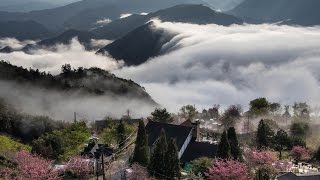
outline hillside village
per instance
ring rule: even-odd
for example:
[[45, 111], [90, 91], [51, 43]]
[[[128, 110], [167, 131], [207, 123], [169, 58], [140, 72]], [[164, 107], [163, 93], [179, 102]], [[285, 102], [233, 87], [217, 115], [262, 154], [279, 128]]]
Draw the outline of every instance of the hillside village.
[[[119, 120], [107, 117], [103, 120], [89, 121], [76, 115], [73, 123], [59, 122], [59, 125], [48, 118], [40, 117], [30, 117], [30, 123], [36, 126], [40, 123], [45, 125], [44, 132], [27, 138], [23, 134], [7, 129], [11, 126], [15, 126], [15, 118], [9, 120], [8, 117], [23, 116], [2, 101], [1, 108], [1, 123], [9, 125], [1, 127], [0, 145], [1, 143], [0, 177], [6, 179], [17, 179], [21, 177], [64, 179], [159, 179], [260, 179], [276, 179], [280, 180], [288, 178], [304, 179], [305, 177], [317, 179], [320, 175], [318, 166], [320, 161], [319, 133], [315, 128], [318, 113], [305, 103], [296, 103], [291, 107], [269, 102], [264, 97], [250, 101], [250, 109], [244, 113], [240, 105], [232, 105], [222, 112], [219, 105], [215, 105], [210, 109], [199, 112], [194, 105], [183, 106], [178, 114], [169, 114], [166, 109], [157, 108], [148, 118], [132, 119], [129, 111]], [[41, 173], [30, 173], [36, 168], [43, 168]], [[28, 133], [35, 132], [39, 128], [35, 128]]]
[[320, 25], [320, 0], [54, 0], [1, 0], [0, 5], [0, 180], [320, 180]]

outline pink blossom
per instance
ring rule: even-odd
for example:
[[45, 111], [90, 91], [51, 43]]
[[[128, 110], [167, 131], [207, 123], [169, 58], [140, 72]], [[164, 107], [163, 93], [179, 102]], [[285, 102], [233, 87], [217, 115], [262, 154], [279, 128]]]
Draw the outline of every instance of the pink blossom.
[[302, 160], [306, 160], [310, 158], [310, 157], [309, 153], [307, 149], [301, 146], [294, 146], [291, 151], [290, 154], [294, 159], [298, 161]]
[[274, 152], [267, 150], [262, 151], [255, 149], [251, 150], [247, 150], [245, 153], [246, 159], [250, 166], [268, 165], [270, 165], [276, 161], [277, 159], [274, 153]]
[[208, 171], [204, 173], [206, 177], [210, 180], [245, 180], [252, 179], [250, 175], [247, 170], [247, 168], [245, 164], [238, 161], [232, 160], [217, 160], [213, 163], [212, 167], [208, 168]]
[[17, 153], [16, 154], [15, 159], [17, 163], [17, 168], [18, 174], [17, 179], [28, 179], [37, 180], [41, 179], [52, 180], [56, 180], [61, 179], [59, 176], [59, 172], [52, 167], [52, 161], [47, 160], [40, 157], [32, 154], [26, 151], [21, 151]]

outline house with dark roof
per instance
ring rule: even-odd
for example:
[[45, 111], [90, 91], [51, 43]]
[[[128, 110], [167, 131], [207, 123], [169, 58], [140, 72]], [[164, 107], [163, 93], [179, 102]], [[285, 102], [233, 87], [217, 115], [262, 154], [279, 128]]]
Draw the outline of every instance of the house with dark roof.
[[320, 173], [316, 173], [302, 174], [297, 175], [291, 172], [290, 172], [283, 174], [276, 177], [276, 180], [320, 180]]
[[178, 154], [179, 158], [182, 163], [186, 163], [198, 158], [203, 157], [215, 158], [218, 145], [202, 142], [200, 140], [200, 130], [198, 122], [193, 123], [190, 121], [185, 122], [180, 125], [168, 124], [159, 122], [149, 121], [146, 126], [146, 132], [148, 136], [148, 142], [150, 147], [152, 148], [156, 142], [159, 136], [162, 128], [166, 133], [167, 139], [174, 138], [176, 141], [179, 153]]

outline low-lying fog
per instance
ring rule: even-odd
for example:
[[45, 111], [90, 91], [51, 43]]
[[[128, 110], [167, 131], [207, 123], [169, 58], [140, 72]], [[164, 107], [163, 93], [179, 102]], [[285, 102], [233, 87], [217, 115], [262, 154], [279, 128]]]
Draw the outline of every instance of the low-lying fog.
[[[62, 64], [69, 63], [75, 67], [81, 66], [86, 67], [95, 66], [109, 70], [121, 77], [133, 80], [143, 86], [155, 101], [175, 113], [183, 104], [194, 104], [200, 109], [209, 107], [215, 104], [220, 104], [225, 107], [231, 104], [241, 104], [246, 109], [250, 100], [260, 97], [267, 97], [270, 101], [285, 104], [291, 104], [296, 101], [305, 101], [313, 105], [319, 104], [320, 100], [319, 86], [320, 74], [320, 27], [298, 27], [272, 24], [252, 25], [235, 25], [228, 27], [213, 25], [196, 25], [192, 24], [155, 22], [157, 26], [180, 34], [165, 46], [170, 47], [170, 43], [176, 43], [175, 50], [165, 55], [153, 58], [146, 63], [136, 67], [122, 67], [123, 63], [84, 50], [79, 43], [74, 40], [68, 47], [64, 46], [56, 52], [51, 52], [44, 50], [36, 51], [32, 56], [21, 52], [16, 52], [8, 54], [0, 54], [0, 58], [20, 66], [36, 68], [53, 73], [59, 73]], [[110, 112], [117, 111], [124, 103], [120, 102], [112, 105]], [[0, 45], [4, 46], [6, 42], [2, 40]], [[134, 106], [131, 111], [136, 111]], [[105, 112], [93, 112], [99, 114]], [[22, 43], [15, 41], [16, 44]]]

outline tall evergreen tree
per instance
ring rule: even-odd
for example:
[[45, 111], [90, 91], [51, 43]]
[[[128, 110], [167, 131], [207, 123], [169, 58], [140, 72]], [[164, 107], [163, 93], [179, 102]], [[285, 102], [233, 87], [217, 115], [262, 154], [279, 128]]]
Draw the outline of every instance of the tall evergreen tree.
[[138, 163], [143, 166], [147, 166], [149, 162], [149, 152], [148, 141], [146, 133], [145, 128], [143, 121], [140, 121], [139, 124], [135, 146], [134, 153], [132, 160], [132, 162], [134, 162]]
[[226, 131], [224, 131], [221, 137], [221, 138], [220, 142], [218, 146], [217, 157], [219, 158], [226, 159], [230, 158], [230, 146], [227, 135]]
[[271, 146], [272, 141], [274, 134], [274, 133], [269, 126], [269, 125], [265, 123], [263, 119], [259, 122], [256, 139], [257, 143], [257, 148], [260, 149], [266, 148], [270, 146]]
[[120, 122], [118, 126], [117, 127], [117, 137], [118, 143], [120, 148], [124, 146], [125, 142], [124, 141], [126, 140], [125, 129], [125, 125], [123, 121], [121, 119]]
[[239, 160], [241, 157], [241, 153], [237, 138], [236, 132], [234, 127], [230, 127], [228, 130], [227, 135], [228, 135], [228, 139], [230, 146], [230, 150], [231, 156], [234, 158], [232, 159]]
[[165, 174], [166, 166], [165, 161], [165, 157], [167, 150], [167, 144], [166, 135], [164, 129], [162, 129], [154, 148], [150, 161], [149, 166], [149, 173], [157, 177], [160, 177]]
[[169, 177], [173, 179], [180, 177], [180, 163], [178, 155], [178, 150], [175, 139], [171, 138], [168, 144], [168, 148], [165, 157], [165, 163], [166, 167], [165, 176]]

